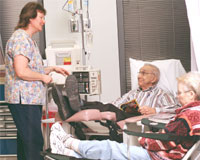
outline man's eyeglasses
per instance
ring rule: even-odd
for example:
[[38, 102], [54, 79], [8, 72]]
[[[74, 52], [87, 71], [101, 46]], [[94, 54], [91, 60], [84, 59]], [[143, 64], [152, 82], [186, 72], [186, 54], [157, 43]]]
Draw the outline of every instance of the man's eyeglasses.
[[145, 71], [141, 71], [137, 73], [140, 74], [144, 76], [144, 75], [153, 74], [155, 73], [143, 72]]

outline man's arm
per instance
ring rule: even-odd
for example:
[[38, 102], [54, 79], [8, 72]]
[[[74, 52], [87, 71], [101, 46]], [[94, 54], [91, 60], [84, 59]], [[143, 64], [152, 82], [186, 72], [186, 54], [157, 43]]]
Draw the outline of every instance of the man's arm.
[[180, 105], [174, 96], [170, 93], [164, 92], [160, 97], [158, 101], [158, 104], [156, 108], [154, 109], [156, 109], [156, 113], [163, 112], [171, 113], [175, 113], [175, 110], [180, 107]]
[[126, 103], [134, 99], [135, 91], [136, 90], [132, 90], [130, 91], [122, 96], [123, 97], [120, 97], [113, 101], [111, 103], [118, 108], [120, 108], [121, 105]]
[[148, 99], [149, 98], [152, 100], [150, 101], [153, 106], [143, 105], [145, 106], [140, 106], [139, 111], [143, 114], [145, 115], [158, 113], [162, 112], [169, 113], [175, 113], [175, 110], [180, 106], [176, 99], [171, 93], [166, 92], [162, 90], [159, 90], [159, 92], [156, 90], [155, 94], [151, 97], [149, 95]]

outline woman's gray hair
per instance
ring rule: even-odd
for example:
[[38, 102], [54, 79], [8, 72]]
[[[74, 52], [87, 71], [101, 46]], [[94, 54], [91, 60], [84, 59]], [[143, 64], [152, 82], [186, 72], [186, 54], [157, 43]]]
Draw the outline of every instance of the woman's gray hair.
[[155, 83], [156, 84], [159, 82], [160, 78], [160, 71], [158, 67], [154, 65], [149, 63], [145, 63], [144, 66], [148, 66], [152, 68], [152, 73], [156, 76], [157, 80]]
[[193, 91], [194, 91], [197, 96], [197, 100], [200, 100], [200, 74], [199, 72], [191, 71], [193, 72], [189, 72], [177, 78], [178, 83], [181, 82], [179, 83], [184, 83], [188, 88], [189, 89]]

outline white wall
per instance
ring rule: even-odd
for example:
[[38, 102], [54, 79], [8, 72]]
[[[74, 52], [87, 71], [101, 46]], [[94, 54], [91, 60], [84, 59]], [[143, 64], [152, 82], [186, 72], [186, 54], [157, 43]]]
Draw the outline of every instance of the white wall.
[[[93, 36], [93, 44], [91, 50], [91, 54], [89, 59], [89, 63], [95, 68], [101, 69], [102, 86], [102, 90], [101, 101], [104, 102], [109, 102], [115, 99], [120, 96], [120, 88], [119, 67], [118, 44], [117, 26], [116, 5], [116, 0], [89, 0], [89, 10], [91, 21]], [[78, 40], [81, 45], [81, 35], [76, 33], [70, 33], [69, 30], [68, 19], [70, 18], [71, 14], [67, 12], [62, 10], [62, 6], [63, 6], [66, 0], [44, 0], [44, 4], [47, 11], [46, 22], [46, 41], [48, 45], [51, 40], [60, 39], [73, 39]], [[94, 98], [89, 97], [89, 100]]]
[[67, 21], [71, 18], [71, 14], [70, 14], [66, 11], [62, 10], [63, 5], [65, 4], [65, 0], [44, 0], [44, 6], [47, 11], [47, 14], [45, 18], [46, 23], [45, 26], [46, 42], [46, 46], [48, 46], [52, 40], [61, 40], [63, 39], [76, 40], [80, 41], [78, 37], [80, 37], [80, 35], [76, 33], [72, 34], [68, 31], [70, 31], [69, 26], [69, 21]]

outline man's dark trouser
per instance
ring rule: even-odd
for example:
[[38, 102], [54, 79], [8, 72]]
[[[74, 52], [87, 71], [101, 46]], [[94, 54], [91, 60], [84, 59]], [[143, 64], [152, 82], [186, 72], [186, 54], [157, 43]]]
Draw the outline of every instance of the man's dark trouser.
[[108, 103], [109, 104], [104, 104], [100, 102], [84, 102], [84, 104], [81, 108], [81, 110], [88, 109], [97, 109], [101, 112], [109, 111], [114, 112], [116, 113], [116, 117], [117, 121], [124, 120], [124, 119], [136, 116], [140, 115], [139, 114], [127, 113], [121, 110], [112, 104]]
[[43, 150], [43, 137], [41, 129], [42, 105], [32, 105], [12, 104], [8, 104], [8, 106], [12, 115], [17, 128], [17, 154], [18, 160], [41, 160], [43, 159], [39, 152]]

